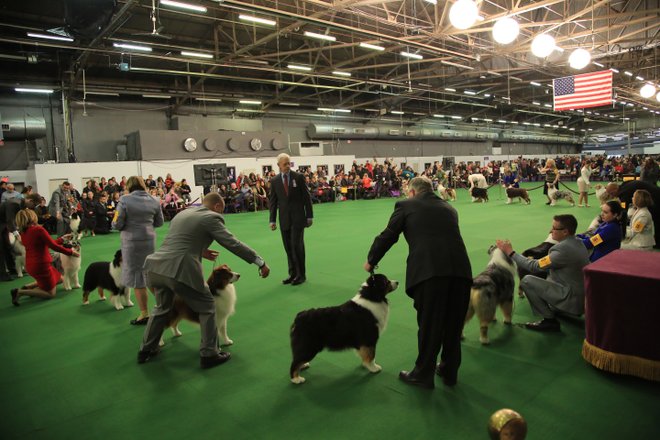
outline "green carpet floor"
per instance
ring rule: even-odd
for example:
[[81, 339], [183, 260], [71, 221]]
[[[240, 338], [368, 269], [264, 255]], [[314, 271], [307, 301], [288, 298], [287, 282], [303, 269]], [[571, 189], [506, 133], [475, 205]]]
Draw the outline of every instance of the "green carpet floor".
[[[315, 205], [315, 224], [306, 233], [308, 282], [298, 288], [280, 284], [286, 273], [286, 261], [279, 233], [269, 231], [267, 212], [225, 216], [228, 228], [260, 253], [273, 269], [268, 279], [260, 279], [256, 270], [222, 249], [220, 260], [239, 272], [237, 314], [229, 320], [232, 361], [217, 368], [203, 372], [198, 365], [199, 330], [185, 322], [181, 339], [166, 333], [163, 354], [146, 365], [135, 364], [143, 329], [127, 324], [137, 313], [136, 308], [117, 311], [92, 294], [90, 306], [81, 306], [81, 290], [59, 291], [56, 299], [48, 301], [23, 298], [18, 309], [10, 304], [9, 289], [25, 283], [26, 279], [1, 284], [4, 297], [0, 309], [0, 439], [79, 439], [95, 437], [107, 439], [203, 439], [402, 438], [485, 439], [488, 416], [501, 407], [518, 410], [528, 421], [530, 439], [660, 439], [659, 407], [660, 385], [635, 378], [611, 375], [594, 369], [581, 358], [580, 351], [584, 333], [582, 320], [563, 320], [561, 334], [538, 334], [517, 326], [505, 327], [501, 321], [490, 326], [491, 346], [480, 346], [476, 319], [467, 324], [458, 386], [449, 390], [438, 381], [434, 392], [410, 387], [397, 380], [398, 370], [411, 368], [416, 355], [416, 323], [412, 302], [401, 289], [391, 295], [390, 322], [378, 345], [377, 361], [384, 370], [375, 376], [362, 369], [354, 352], [321, 353], [304, 374], [308, 382], [296, 387], [287, 380], [290, 360], [288, 329], [296, 312], [307, 308], [340, 304], [353, 296], [366, 275], [362, 267], [373, 239], [385, 226], [393, 208], [393, 199]], [[570, 208], [564, 201], [555, 207], [546, 207], [540, 189], [532, 192], [532, 205], [504, 205], [505, 197], [494, 187], [489, 204], [471, 204], [465, 190], [458, 190], [460, 223], [475, 274], [481, 271], [487, 262], [486, 249], [498, 238], [510, 238], [518, 251], [536, 245], [547, 236], [554, 213], [574, 213], [582, 231], [599, 210], [592, 195], [592, 208]], [[119, 246], [119, 234], [83, 239], [83, 270], [92, 261], [108, 261]], [[407, 247], [402, 237], [380, 264], [380, 272], [404, 282]], [[515, 301], [514, 323], [526, 322], [533, 318], [527, 301]], [[167, 232], [167, 225], [158, 230], [160, 243]]]

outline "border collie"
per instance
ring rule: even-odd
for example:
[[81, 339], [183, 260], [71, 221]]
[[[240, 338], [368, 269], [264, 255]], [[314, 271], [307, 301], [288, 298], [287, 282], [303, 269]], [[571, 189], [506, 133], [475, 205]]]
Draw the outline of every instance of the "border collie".
[[472, 202], [477, 202], [475, 201], [483, 202], [487, 202], [489, 201], [487, 188], [479, 188], [475, 187], [470, 190], [470, 191], [472, 198]]
[[71, 213], [70, 223], [69, 225], [71, 230], [72, 236], [72, 241], [79, 241], [82, 237], [82, 232], [80, 229], [81, 221], [80, 216], [77, 212]]
[[83, 285], [83, 305], [89, 305], [89, 294], [93, 289], [98, 288], [98, 293], [101, 301], [105, 301], [104, 289], [111, 291], [110, 301], [116, 310], [121, 310], [126, 306], [134, 306], [130, 299], [130, 290], [121, 285], [122, 269], [121, 270], [122, 261], [122, 254], [120, 249], [115, 254], [112, 262], [95, 262], [90, 264], [86, 270]]
[[526, 204], [530, 204], [531, 201], [528, 194], [527, 189], [510, 187], [506, 188], [507, 200], [506, 204], [511, 204], [514, 198], [518, 198], [522, 202], [523, 200]]
[[557, 190], [554, 185], [548, 183], [548, 189], [547, 193], [551, 201], [550, 205], [555, 207], [557, 200], [564, 199], [573, 206], [575, 206], [575, 203], [569, 191]]
[[290, 334], [293, 358], [290, 369], [291, 383], [300, 384], [306, 380], [299, 374], [301, 370], [308, 367], [311, 360], [325, 348], [334, 351], [355, 348], [362, 360], [362, 365], [374, 374], [382, 370], [375, 362], [376, 346], [380, 334], [386, 329], [389, 311], [386, 295], [398, 288], [398, 282], [389, 280], [385, 275], [377, 274], [369, 277], [357, 294], [351, 300], [339, 306], [311, 309], [298, 313], [291, 327]]
[[[81, 256], [75, 257], [64, 254], [60, 254], [60, 262], [62, 270], [62, 278], [63, 286], [66, 291], [70, 291], [74, 288], [80, 288], [79, 279], [79, 273], [81, 266]], [[71, 249], [81, 254], [81, 247], [79, 241], [64, 242], [63, 247]]]
[[13, 233], [9, 233], [9, 241], [11, 249], [11, 253], [14, 259], [16, 268], [17, 276], [22, 278], [24, 275], [23, 271], [25, 267], [25, 261], [26, 251], [24, 246], [21, 241], [20, 236], [16, 237]]
[[[232, 345], [233, 341], [227, 336], [227, 322], [229, 317], [235, 313], [236, 293], [234, 283], [239, 280], [240, 274], [232, 271], [227, 265], [223, 265], [216, 268], [210, 276], [207, 282], [214, 298], [216, 313], [216, 324], [218, 331], [218, 335], [223, 345]], [[183, 335], [178, 327], [179, 322], [183, 319], [199, 324], [199, 314], [195, 312], [187, 305], [182, 297], [176, 295], [171, 309], [168, 316], [168, 325], [172, 330], [173, 334], [177, 337]], [[165, 345], [161, 337], [160, 346]]]
[[497, 247], [491, 246], [488, 251], [491, 258], [485, 270], [474, 278], [471, 291], [469, 307], [465, 319], [466, 324], [476, 313], [480, 323], [480, 342], [485, 345], [490, 343], [488, 336], [488, 326], [495, 318], [496, 309], [499, 304], [504, 316], [504, 323], [510, 326], [512, 317], [513, 295], [515, 283], [516, 265], [514, 261]]

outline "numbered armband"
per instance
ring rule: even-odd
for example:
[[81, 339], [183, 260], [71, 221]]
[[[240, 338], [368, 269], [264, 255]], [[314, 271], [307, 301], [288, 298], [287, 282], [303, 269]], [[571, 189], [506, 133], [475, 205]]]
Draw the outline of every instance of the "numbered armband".
[[643, 231], [645, 227], [645, 225], [644, 223], [640, 221], [637, 221], [633, 223], [633, 225], [632, 230], [637, 233], [639, 233]]
[[551, 259], [549, 255], [538, 260], [538, 263], [540, 268], [544, 268], [550, 265], [551, 263]]
[[599, 245], [604, 242], [600, 234], [596, 234], [590, 238], [590, 241], [591, 243], [594, 247]]

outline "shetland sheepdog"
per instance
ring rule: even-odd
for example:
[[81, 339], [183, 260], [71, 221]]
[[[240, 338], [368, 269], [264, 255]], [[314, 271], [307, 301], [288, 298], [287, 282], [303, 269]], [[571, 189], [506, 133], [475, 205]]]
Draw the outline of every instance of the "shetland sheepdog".
[[513, 295], [515, 283], [516, 263], [496, 246], [491, 246], [488, 251], [491, 258], [485, 270], [474, 278], [470, 298], [470, 302], [465, 321], [466, 323], [476, 314], [480, 323], [480, 342], [485, 345], [490, 343], [488, 336], [488, 326], [494, 320], [497, 306], [501, 307], [504, 317], [504, 323], [510, 325], [512, 317]]
[[122, 255], [121, 250], [117, 250], [115, 254], [112, 262], [95, 262], [89, 265], [85, 273], [83, 285], [83, 305], [89, 305], [89, 294], [93, 289], [98, 288], [98, 293], [101, 301], [106, 301], [104, 289], [111, 291], [110, 301], [116, 310], [121, 310], [126, 306], [134, 306], [130, 299], [130, 290], [122, 285]]
[[381, 367], [375, 363], [376, 345], [380, 335], [386, 328], [389, 310], [386, 295], [398, 288], [398, 282], [389, 280], [385, 275], [378, 274], [370, 276], [353, 298], [342, 305], [331, 307], [311, 309], [298, 313], [291, 327], [290, 334], [293, 358], [290, 369], [291, 383], [302, 384], [305, 380], [300, 374], [301, 370], [308, 367], [311, 360], [325, 348], [334, 351], [355, 348], [362, 360], [362, 365], [373, 374], [381, 371]]
[[[223, 265], [214, 269], [207, 282], [214, 297], [216, 313], [216, 324], [218, 331], [218, 335], [222, 345], [232, 345], [233, 341], [228, 337], [227, 330], [227, 322], [229, 317], [235, 313], [236, 293], [234, 283], [239, 280], [240, 274], [232, 271], [227, 265]], [[176, 295], [168, 317], [169, 318], [168, 325], [172, 330], [173, 334], [177, 337], [183, 335], [178, 328], [179, 322], [183, 319], [199, 324], [199, 314], [195, 312], [189, 307], [181, 296]], [[160, 346], [165, 345], [161, 337]]]

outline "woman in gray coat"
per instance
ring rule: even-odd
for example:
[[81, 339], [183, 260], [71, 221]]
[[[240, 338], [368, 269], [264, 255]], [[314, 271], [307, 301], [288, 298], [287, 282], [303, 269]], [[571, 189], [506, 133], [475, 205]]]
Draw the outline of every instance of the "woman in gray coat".
[[115, 229], [121, 231], [122, 273], [122, 284], [126, 287], [133, 288], [140, 310], [139, 317], [130, 321], [131, 325], [145, 325], [148, 321], [148, 299], [145, 278], [143, 268], [146, 257], [155, 251], [156, 236], [154, 228], [160, 227], [164, 221], [160, 203], [148, 194], [142, 176], [131, 176], [126, 183], [127, 194], [121, 197], [117, 205], [113, 225]]

